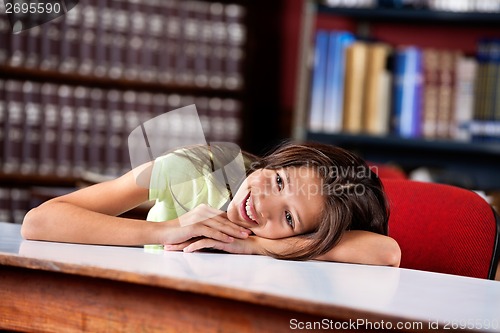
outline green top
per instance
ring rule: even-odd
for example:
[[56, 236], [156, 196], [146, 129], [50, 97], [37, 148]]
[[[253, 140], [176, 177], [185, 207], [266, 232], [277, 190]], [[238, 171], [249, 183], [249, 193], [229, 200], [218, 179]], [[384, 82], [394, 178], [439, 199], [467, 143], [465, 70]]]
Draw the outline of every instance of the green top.
[[[214, 208], [224, 210], [241, 182], [246, 176], [246, 167], [249, 160], [243, 158], [237, 146], [226, 146], [222, 147], [214, 146], [203, 146], [196, 149], [186, 148], [180, 149], [157, 158], [154, 162], [151, 175], [149, 193], [149, 199], [156, 202], [147, 214], [147, 221], [160, 222], [171, 220], [177, 218], [201, 204], [206, 204]], [[145, 245], [149, 249], [162, 249], [163, 245]]]
[[151, 176], [149, 194], [149, 200], [155, 200], [155, 204], [150, 210], [147, 216], [147, 221], [158, 222], [172, 220], [203, 203], [215, 208], [221, 208], [229, 199], [229, 193], [225, 187], [223, 188], [217, 184], [214, 174], [209, 165], [205, 164], [196, 165], [199, 160], [187, 149], [182, 150], [159, 157], [155, 160]]

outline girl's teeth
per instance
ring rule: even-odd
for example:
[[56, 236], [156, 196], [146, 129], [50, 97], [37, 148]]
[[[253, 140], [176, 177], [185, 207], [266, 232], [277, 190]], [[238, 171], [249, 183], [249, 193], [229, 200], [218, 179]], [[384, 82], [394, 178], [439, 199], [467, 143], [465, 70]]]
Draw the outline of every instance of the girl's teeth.
[[250, 219], [254, 220], [254, 217], [252, 215], [249, 204], [250, 198], [251, 197], [249, 197], [246, 202], [246, 207], [245, 205], [247, 215], [249, 215], [247, 216], [251, 218]]

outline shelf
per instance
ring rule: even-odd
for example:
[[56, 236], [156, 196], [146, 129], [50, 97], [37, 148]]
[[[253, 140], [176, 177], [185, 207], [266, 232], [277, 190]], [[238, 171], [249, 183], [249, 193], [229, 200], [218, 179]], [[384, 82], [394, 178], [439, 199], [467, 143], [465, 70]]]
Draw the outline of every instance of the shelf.
[[341, 145], [359, 145], [384, 148], [414, 149], [438, 152], [443, 152], [485, 155], [490, 155], [500, 159], [500, 143], [461, 142], [448, 140], [437, 140], [406, 138], [395, 136], [380, 136], [364, 135], [342, 134], [326, 134], [309, 132], [308, 139], [316, 141], [334, 143]]
[[73, 177], [60, 177], [53, 175], [38, 175], [24, 174], [14, 173], [10, 174], [0, 173], [0, 179], [1, 187], [31, 187], [44, 186], [67, 187], [76, 187], [78, 179]]
[[319, 4], [318, 7], [318, 13], [330, 14], [374, 21], [390, 20], [391, 21], [402, 21], [447, 23], [465, 23], [486, 25], [500, 25], [500, 13], [464, 12], [439, 11], [426, 9], [405, 9], [383, 8], [358, 8], [336, 7], [331, 7]]
[[383, 137], [364, 135], [334, 134], [309, 133], [307, 135], [307, 140], [336, 145], [355, 152], [369, 162], [396, 164], [401, 167], [407, 172], [423, 167], [436, 171], [441, 177], [440, 182], [447, 183], [471, 189], [482, 190], [499, 190], [500, 184], [500, 143], [473, 143], [439, 140], [407, 139], [393, 136]]
[[56, 71], [50, 71], [20, 67], [15, 67], [0, 65], [0, 77], [8, 79], [13, 77], [17, 80], [29, 80], [43, 82], [57, 82], [72, 85], [79, 85], [112, 89], [129, 90], [155, 92], [161, 92], [185, 94], [197, 94], [204, 95], [209, 97], [213, 96], [224, 97], [241, 98], [243, 94], [242, 90], [217, 89], [191, 86], [187, 86], [172, 84], [166, 84], [136, 80], [118, 79], [113, 79], [106, 77], [87, 76], [71, 73], [63, 73]]

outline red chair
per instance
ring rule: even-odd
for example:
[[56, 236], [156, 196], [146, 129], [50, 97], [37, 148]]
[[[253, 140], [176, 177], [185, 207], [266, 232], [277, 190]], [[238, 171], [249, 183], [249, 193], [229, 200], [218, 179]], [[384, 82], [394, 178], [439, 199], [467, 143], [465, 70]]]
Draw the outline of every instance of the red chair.
[[407, 179], [407, 177], [403, 170], [399, 167], [387, 164], [382, 164], [370, 162], [368, 163], [371, 170], [376, 173], [380, 178], [385, 179]]
[[482, 198], [474, 192], [448, 185], [418, 182], [407, 180], [382, 179], [390, 203], [389, 233], [399, 244], [402, 252], [401, 267], [406, 268], [473, 277], [494, 279], [500, 254], [500, 219], [489, 204]]

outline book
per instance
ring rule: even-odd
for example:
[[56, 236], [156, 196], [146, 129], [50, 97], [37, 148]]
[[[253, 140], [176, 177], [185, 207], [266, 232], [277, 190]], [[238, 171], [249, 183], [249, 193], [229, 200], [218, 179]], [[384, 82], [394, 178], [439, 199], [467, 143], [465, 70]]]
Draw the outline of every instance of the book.
[[22, 151], [21, 166], [20, 170], [21, 174], [36, 174], [39, 159], [42, 124], [43, 119], [40, 90], [40, 83], [36, 82], [26, 81], [23, 85], [23, 99], [25, 116], [25, 120], [23, 126], [23, 136]]
[[473, 120], [474, 112], [474, 99], [475, 81], [477, 73], [477, 63], [476, 59], [466, 57], [462, 57], [457, 60], [456, 69], [455, 94], [454, 95], [455, 101], [453, 114], [454, 118], [451, 125], [451, 138], [461, 141], [471, 141], [471, 134], [467, 126]]
[[8, 65], [14, 67], [19, 67], [24, 65], [26, 57], [27, 44], [29, 32], [27, 31], [22, 31], [16, 34], [8, 32], [11, 34], [10, 39], [10, 52]]
[[3, 187], [0, 187], [0, 220], [6, 222], [13, 222], [13, 218], [11, 212], [11, 207], [10, 203], [11, 199], [10, 192], [10, 188], [5, 187], [1, 186]]
[[[106, 77], [109, 65], [107, 61], [111, 46], [112, 38], [110, 31], [112, 24], [112, 12], [107, 7], [108, 0], [95, 0], [91, 2], [95, 10], [96, 17], [96, 21], [94, 25], [95, 33], [95, 43], [94, 47], [95, 51], [93, 75], [97, 77]], [[140, 13], [135, 14], [140, 16]]]
[[208, 142], [213, 141], [211, 135], [211, 128], [209, 112], [209, 98], [205, 96], [196, 96], [195, 99], [194, 103], [196, 106], [201, 125], [204, 134]]
[[[5, 125], [7, 122], [7, 107], [5, 99], [5, 94], [6, 90], [5, 88], [6, 80], [0, 78], [0, 166], [4, 166], [4, 157], [5, 159], [4, 153], [5, 131]], [[2, 170], [2, 168], [0, 168], [0, 173]]]
[[153, 1], [149, 1], [143, 2], [142, 8], [146, 19], [146, 27], [143, 33], [144, 44], [140, 56], [140, 78], [142, 81], [149, 82], [155, 81], [157, 77], [156, 65], [157, 57], [162, 55], [159, 54], [161, 35], [163, 31], [163, 18], [158, 14], [160, 11], [160, 5], [158, 0]]
[[76, 6], [66, 13], [63, 21], [61, 30], [62, 38], [60, 45], [60, 54], [59, 71], [63, 73], [73, 73], [77, 71], [79, 59], [79, 54], [78, 54], [80, 42], [80, 31], [79, 27], [81, 23], [80, 18], [81, 20], [80, 6]]
[[217, 97], [213, 97], [215, 98], [210, 98], [209, 103], [210, 132], [210, 136], [211, 140], [216, 141], [223, 141], [225, 133], [225, 127], [224, 123], [225, 121], [223, 112], [222, 107], [222, 99]]
[[311, 95], [310, 100], [310, 110], [309, 114], [308, 127], [310, 131], [317, 132], [322, 131], [323, 127], [323, 118], [325, 98], [325, 90], [327, 61], [329, 32], [322, 30], [316, 32], [314, 48], [314, 58], [312, 66]]
[[93, 88], [90, 92], [90, 100], [91, 98], [90, 106], [92, 114], [91, 118], [89, 148], [89, 162], [88, 160], [89, 171], [98, 173], [102, 173], [104, 169], [104, 159], [106, 139], [107, 113], [105, 107], [105, 98], [103, 89], [97, 88]]
[[159, 55], [156, 61], [156, 66], [158, 70], [157, 80], [162, 83], [170, 83], [174, 81], [175, 59], [176, 51], [178, 47], [177, 42], [179, 34], [180, 25], [178, 17], [176, 17], [176, 2], [171, 0], [161, 0], [161, 13], [163, 17], [164, 30], [163, 37], [160, 42]]
[[90, 103], [90, 88], [82, 86], [77, 86], [74, 90], [74, 99], [75, 111], [76, 111], [73, 146], [73, 176], [79, 177], [84, 171], [89, 169], [89, 151], [91, 131], [91, 123], [92, 111]]
[[243, 46], [246, 40], [246, 29], [244, 23], [246, 12], [245, 7], [238, 4], [232, 3], [225, 6], [225, 28], [227, 32], [226, 43], [226, 49], [224, 81], [224, 87], [231, 90], [240, 89], [243, 85], [243, 79], [241, 74], [242, 70], [242, 65], [244, 57], [244, 53]]
[[421, 130], [421, 106], [418, 101], [420, 100], [422, 76], [421, 68], [421, 50], [416, 47], [401, 47], [396, 51], [394, 77], [394, 96], [393, 119], [393, 132], [397, 135], [404, 137], [416, 137], [420, 136]]
[[210, 3], [206, 2], [200, 2], [198, 5], [198, 9], [196, 18], [198, 22], [197, 51], [197, 55], [195, 61], [195, 73], [194, 84], [199, 87], [207, 87], [209, 79], [209, 63], [211, 52], [212, 27], [210, 19]]
[[106, 109], [108, 113], [108, 120], [106, 130], [105, 164], [104, 174], [118, 176], [121, 172], [122, 168], [121, 161], [121, 149], [126, 143], [124, 139], [125, 136], [123, 132], [125, 119], [121, 107], [122, 93], [117, 90], [109, 90], [106, 94]]
[[350, 45], [346, 49], [346, 68], [344, 86], [345, 84], [344, 93], [343, 124], [343, 131], [354, 134], [355, 133], [361, 133], [363, 129], [363, 101], [365, 97], [366, 61], [368, 45], [364, 42], [357, 41]]
[[471, 136], [472, 141], [483, 142], [489, 142], [500, 143], [500, 121], [496, 120], [472, 120], [468, 125], [468, 130]]
[[2, 125], [4, 126], [3, 159], [2, 172], [7, 173], [14, 173], [18, 172], [21, 166], [23, 133], [24, 113], [24, 108], [22, 92], [22, 88], [23, 82], [15, 80], [7, 80], [5, 83], [5, 102], [6, 110], [4, 122]]
[[422, 51], [423, 67], [423, 88], [422, 103], [423, 107], [422, 122], [422, 136], [425, 138], [431, 139], [436, 137], [436, 132], [438, 108], [438, 86], [439, 82], [438, 77], [438, 51], [435, 49], [427, 48]]
[[59, 17], [42, 25], [42, 27], [48, 26], [47, 28], [42, 30], [44, 31], [42, 43], [42, 57], [41, 70], [57, 70], [61, 59], [60, 51], [61, 47], [61, 42], [63, 37], [62, 22], [64, 22], [65, 17]]
[[438, 108], [436, 130], [436, 137], [446, 139], [450, 137], [450, 129], [453, 117], [452, 113], [453, 111], [455, 76], [456, 59], [459, 57], [458, 53], [450, 50], [443, 50], [439, 52], [438, 69], [438, 90], [437, 95], [438, 101], [437, 106]]
[[226, 98], [222, 100], [222, 115], [224, 119], [224, 128], [225, 126], [223, 142], [230, 142], [238, 144], [240, 140], [242, 126], [241, 122], [242, 104], [238, 100], [230, 98]]
[[[0, 18], [0, 64], [4, 64], [8, 63], [10, 55], [10, 39], [12, 35], [10, 24], [7, 16], [3, 14]], [[0, 11], [5, 14], [5, 9], [4, 2], [0, 2]]]
[[125, 68], [125, 64], [128, 41], [127, 37], [128, 23], [128, 19], [129, 17], [126, 11], [126, 3], [121, 1], [113, 1], [111, 5], [111, 9], [113, 13], [112, 18], [112, 38], [107, 60], [109, 64], [108, 74], [111, 79], [120, 79], [123, 75]]
[[32, 68], [39, 68], [41, 49], [41, 39], [42, 29], [39, 25], [26, 31], [27, 34], [26, 57], [24, 64], [25, 67]]
[[492, 72], [493, 79], [492, 86], [492, 104], [489, 112], [486, 118], [489, 120], [500, 120], [500, 39], [493, 39], [491, 43], [492, 43], [490, 50], [491, 55], [490, 56], [492, 64], [490, 71]]
[[495, 77], [495, 65], [493, 60], [497, 51], [497, 49], [493, 40], [489, 38], [485, 38], [478, 41], [477, 56], [478, 63], [477, 82], [474, 107], [474, 119], [479, 120], [489, 120], [493, 102], [493, 88]]
[[[225, 4], [217, 2], [211, 2], [209, 8], [209, 15], [211, 35], [210, 40], [210, 56], [208, 65], [209, 67], [209, 87], [216, 89], [223, 87], [224, 71], [223, 64], [225, 52], [226, 52], [225, 47], [226, 33], [224, 19]], [[182, 47], [182, 43], [177, 46], [180, 50]]]
[[80, 33], [79, 62], [78, 69], [78, 74], [85, 76], [89, 75], [94, 71], [97, 40], [95, 25], [97, 21], [97, 10], [90, 0], [81, 0], [79, 5], [80, 7], [81, 18]]
[[38, 174], [43, 175], [54, 175], [56, 171], [57, 147], [57, 134], [60, 118], [57, 92], [58, 86], [51, 83], [43, 83], [41, 87], [41, 98], [43, 119], [42, 124], [40, 147], [40, 153], [38, 169]]
[[327, 133], [336, 133], [342, 131], [343, 117], [344, 91], [345, 69], [345, 48], [355, 41], [355, 37], [351, 33], [342, 31], [332, 31], [329, 36], [327, 56], [327, 61], [325, 73], [326, 77], [324, 97], [323, 124], [322, 130]]
[[28, 189], [15, 187], [10, 189], [10, 206], [12, 222], [19, 224], [23, 222], [24, 217], [29, 209], [30, 198], [30, 194]]
[[58, 88], [58, 102], [59, 116], [57, 132], [57, 142], [56, 165], [55, 174], [59, 177], [69, 177], [73, 172], [73, 164], [72, 151], [73, 147], [76, 111], [75, 111], [73, 97], [74, 91], [73, 87], [66, 85], [60, 85]]
[[124, 92], [123, 97], [123, 111], [125, 119], [124, 128], [126, 135], [126, 140], [127, 144], [122, 147], [121, 153], [121, 157], [122, 173], [124, 173], [131, 170], [132, 164], [132, 160], [129, 152], [132, 152], [139, 148], [133, 145], [137, 142], [131, 139], [130, 135], [135, 128], [140, 125], [141, 121], [136, 111], [137, 95], [134, 91], [129, 90]]
[[140, 53], [143, 46], [143, 41], [142, 36], [146, 23], [144, 14], [139, 11], [139, 1], [135, 0], [130, 0], [128, 4], [127, 10], [129, 26], [128, 41], [126, 58], [125, 79], [132, 80], [138, 79], [140, 67]]
[[387, 89], [390, 84], [390, 75], [387, 69], [387, 60], [390, 50], [389, 46], [383, 43], [372, 43], [368, 45], [367, 54], [365, 89], [365, 97], [363, 100], [363, 129], [365, 133], [376, 135], [384, 135], [389, 134], [389, 106], [386, 104], [389, 99], [390, 90]]

